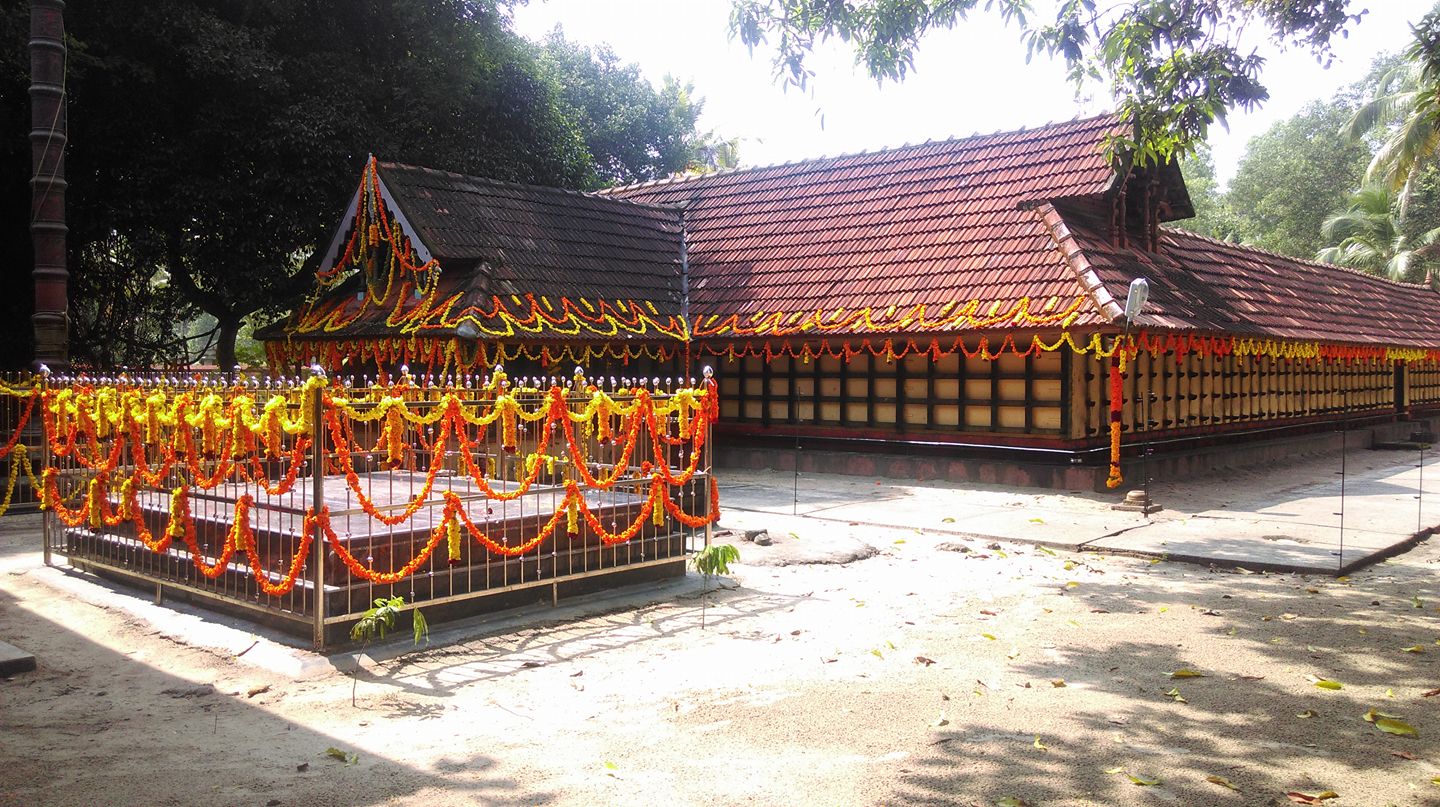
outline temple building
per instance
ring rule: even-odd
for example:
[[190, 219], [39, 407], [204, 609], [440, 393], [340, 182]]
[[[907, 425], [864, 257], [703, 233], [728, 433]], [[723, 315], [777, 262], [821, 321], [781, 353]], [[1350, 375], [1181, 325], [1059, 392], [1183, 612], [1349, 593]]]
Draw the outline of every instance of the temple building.
[[[1127, 124], [1105, 115], [1037, 128], [773, 166], [680, 177], [584, 195], [371, 161], [320, 267], [316, 292], [288, 318], [263, 332], [272, 365], [287, 369], [315, 361], [346, 374], [386, 372], [403, 363], [432, 374], [481, 373], [498, 363], [537, 375], [568, 375], [576, 364], [611, 375], [697, 375], [702, 364], [715, 367], [721, 392], [720, 461], [1081, 488], [1116, 486], [1138, 458], [1154, 452], [1187, 469], [1240, 460], [1263, 441], [1318, 440], [1343, 428], [1409, 429], [1440, 405], [1440, 297], [1427, 285], [1401, 283], [1201, 237], [1166, 225], [1194, 214], [1176, 166], [1138, 167], [1105, 159], [1104, 143]], [[1148, 282], [1149, 302], [1132, 323], [1122, 313], [1128, 287], [1138, 277]]]

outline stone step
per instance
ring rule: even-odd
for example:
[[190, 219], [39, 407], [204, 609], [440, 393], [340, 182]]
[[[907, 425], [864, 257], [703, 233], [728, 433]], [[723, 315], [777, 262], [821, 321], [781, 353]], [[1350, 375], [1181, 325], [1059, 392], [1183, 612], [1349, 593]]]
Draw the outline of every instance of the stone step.
[[0, 675], [8, 676], [24, 672], [36, 670], [36, 661], [33, 655], [4, 641], [0, 641]]

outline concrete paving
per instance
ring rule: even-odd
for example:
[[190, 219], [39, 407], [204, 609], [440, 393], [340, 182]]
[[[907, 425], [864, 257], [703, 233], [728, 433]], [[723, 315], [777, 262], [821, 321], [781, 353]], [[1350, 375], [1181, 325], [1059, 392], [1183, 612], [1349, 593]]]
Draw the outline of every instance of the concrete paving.
[[[1116, 552], [1259, 570], [1342, 574], [1402, 551], [1440, 527], [1440, 471], [1433, 453], [1422, 456], [1413, 451], [1373, 451], [1352, 449], [1244, 471], [1153, 483], [1152, 498], [1165, 509], [1149, 515], [1110, 509], [1123, 497], [1124, 488], [1111, 495], [1074, 491], [1061, 493], [978, 484], [932, 483], [830, 474], [740, 470], [721, 471], [723, 526], [739, 530], [767, 529], [782, 546], [788, 538], [823, 554], [827, 543], [849, 543], [880, 527], [987, 541], [1015, 541], [1071, 550]], [[1423, 490], [1426, 478], [1433, 492]]]
[[36, 669], [36, 660], [32, 654], [6, 642], [0, 640], [0, 676], [11, 676], [19, 673], [32, 671]]

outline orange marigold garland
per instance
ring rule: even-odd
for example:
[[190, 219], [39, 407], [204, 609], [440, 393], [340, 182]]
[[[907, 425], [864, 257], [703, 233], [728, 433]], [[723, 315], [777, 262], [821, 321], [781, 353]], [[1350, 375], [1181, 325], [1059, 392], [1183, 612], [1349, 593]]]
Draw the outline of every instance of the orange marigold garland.
[[[319, 382], [313, 381], [261, 404], [239, 386], [173, 392], [79, 385], [38, 396], [49, 447], [88, 473], [71, 484], [71, 502], [61, 495], [60, 469], [47, 468], [38, 482], [42, 505], [69, 527], [99, 529], [131, 521], [136, 538], [151, 551], [168, 552], [180, 538], [198, 572], [209, 578], [248, 572], [260, 592], [273, 597], [293, 591], [316, 539], [325, 541], [355, 578], [390, 584], [416, 573], [444, 539], [450, 563], [464, 563], [461, 526], [490, 554], [512, 557], [531, 552], [554, 535], [563, 517], [567, 535], [579, 536], [582, 522], [606, 545], [632, 540], [648, 521], [662, 528], [670, 519], [694, 527], [716, 520], [718, 487], [710, 480], [710, 512], [700, 517], [684, 513], [669, 489], [689, 483], [697, 472], [714, 412], [714, 384], [662, 398], [638, 387], [616, 391], [633, 399], [624, 405], [592, 386], [551, 387], [534, 410], [521, 406], [519, 397], [539, 390], [493, 387], [489, 411], [466, 408], [458, 394], [429, 392], [404, 384], [356, 397], [355, 403], [324, 395], [320, 424], [311, 423], [310, 407], [301, 404], [293, 421], [284, 413], [316, 392]], [[419, 552], [400, 568], [382, 572], [357, 559], [334, 533], [327, 508], [306, 512], [294, 554], [273, 572], [266, 569], [250, 519], [256, 501], [251, 493], [240, 496], [221, 540], [213, 550], [202, 546], [190, 504], [191, 490], [216, 488], [231, 482], [251, 483], [273, 497], [292, 491], [313, 447], [316, 424], [331, 441], [323, 464], [342, 474], [370, 517], [392, 526], [406, 521], [431, 499], [434, 482], [447, 457], [461, 456], [460, 466], [489, 498], [509, 501], [532, 491], [542, 473], [552, 477], [563, 467], [579, 478], [565, 480], [565, 496], [537, 533], [513, 547], [491, 537], [470, 519], [460, 498], [450, 490], [441, 495], [444, 514]], [[377, 449], [388, 465], [417, 454], [431, 457], [420, 494], [396, 510], [383, 512], [364, 492], [355, 467], [353, 422], [382, 420]], [[488, 426], [498, 428], [506, 449], [519, 452], [522, 427], [535, 429], [523, 460], [517, 461], [519, 489], [502, 493], [489, 485], [481, 457]], [[634, 520], [619, 531], [608, 530], [586, 501], [582, 485], [608, 490], [637, 478], [644, 481]], [[150, 532], [139, 491], [170, 484], [168, 521], [158, 537]], [[575, 438], [575, 423], [584, 423], [587, 442], [600, 431], [617, 446], [605, 465], [588, 462], [588, 448]], [[26, 449], [12, 440], [12, 477], [18, 476]], [[679, 449], [680, 467], [671, 469], [667, 446]], [[644, 462], [635, 457], [645, 438], [651, 447]], [[551, 444], [563, 439], [565, 445], [552, 454]], [[410, 402], [419, 402], [430, 411], [411, 409]]]
[[1107, 488], [1113, 489], [1124, 483], [1121, 467], [1121, 442], [1123, 399], [1123, 377], [1126, 353], [1123, 348], [1116, 348], [1110, 357], [1109, 383], [1110, 401], [1110, 416], [1109, 425], [1110, 447], [1109, 473], [1106, 482]]

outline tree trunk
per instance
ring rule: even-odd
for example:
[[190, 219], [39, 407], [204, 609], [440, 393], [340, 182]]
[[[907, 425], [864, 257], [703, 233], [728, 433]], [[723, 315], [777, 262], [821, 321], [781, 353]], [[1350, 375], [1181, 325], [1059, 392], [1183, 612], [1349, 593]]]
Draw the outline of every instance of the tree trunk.
[[237, 336], [241, 323], [239, 318], [223, 317], [219, 319], [216, 347], [217, 364], [220, 372], [228, 373], [237, 365], [235, 348]]

